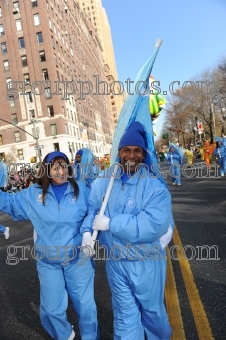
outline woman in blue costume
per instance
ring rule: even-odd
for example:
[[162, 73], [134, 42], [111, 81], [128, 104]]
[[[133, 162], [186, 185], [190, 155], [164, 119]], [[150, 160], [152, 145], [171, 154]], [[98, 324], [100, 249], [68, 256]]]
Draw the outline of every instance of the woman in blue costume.
[[180, 167], [182, 164], [182, 156], [179, 152], [176, 146], [171, 144], [170, 146], [169, 144], [169, 152], [167, 153], [166, 160], [168, 161], [170, 174], [172, 178], [172, 183], [173, 185], [178, 184], [176, 185], [181, 185], [181, 178], [180, 171]]
[[35, 257], [37, 261], [37, 268], [40, 285], [40, 318], [43, 326], [53, 339], [60, 340], [74, 340], [75, 334], [72, 326], [68, 321], [66, 313], [69, 294], [78, 316], [81, 340], [92, 340], [99, 339], [99, 332], [93, 286], [94, 280], [94, 270], [92, 261], [85, 261], [82, 266], [79, 262], [80, 256], [80, 247], [82, 239], [79, 230], [87, 211], [89, 189], [82, 183], [74, 181], [73, 170], [69, 163], [68, 157], [63, 152], [55, 151], [46, 155], [39, 170], [36, 183], [28, 188], [14, 195], [0, 191], [0, 210], [10, 215], [16, 220], [30, 220], [35, 230]]

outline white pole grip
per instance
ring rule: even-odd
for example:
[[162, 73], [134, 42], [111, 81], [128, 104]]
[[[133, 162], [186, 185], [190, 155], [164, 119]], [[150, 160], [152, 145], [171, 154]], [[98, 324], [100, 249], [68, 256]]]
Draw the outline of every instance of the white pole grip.
[[[114, 169], [109, 182], [105, 196], [99, 213], [100, 216], [103, 216], [108, 202], [109, 198], [113, 185], [115, 177], [117, 173], [118, 167], [119, 167], [118, 163], [115, 163], [114, 165]], [[91, 242], [91, 246], [92, 250], [94, 249], [95, 241], [98, 235], [98, 230], [94, 230], [92, 235]]]

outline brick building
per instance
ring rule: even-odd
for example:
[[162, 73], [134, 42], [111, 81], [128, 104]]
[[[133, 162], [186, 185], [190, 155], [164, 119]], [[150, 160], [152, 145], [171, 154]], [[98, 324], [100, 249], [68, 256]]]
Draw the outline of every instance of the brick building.
[[20, 0], [16, 1], [0, 0], [0, 42], [1, 46], [0, 59], [1, 70], [0, 77], [1, 102], [0, 107], [0, 155], [10, 152], [12, 146], [16, 146], [18, 162], [30, 162], [32, 157], [37, 157], [37, 161], [50, 151], [59, 150], [66, 153], [70, 158], [74, 158], [75, 152], [82, 147], [90, 147], [96, 156], [100, 157], [110, 152], [113, 132], [113, 127], [109, 96], [101, 94], [106, 81], [104, 68], [103, 51], [95, 29], [85, 13], [81, 12], [77, 1], [73, 0], [64, 1], [60, 0]]
[[87, 15], [99, 37], [103, 51], [103, 55], [105, 67], [105, 73], [108, 81], [109, 87], [108, 87], [110, 94], [109, 94], [112, 117], [114, 128], [116, 127], [121, 109], [124, 103], [125, 99], [124, 80], [118, 81], [117, 69], [116, 64], [113, 45], [111, 31], [107, 15], [105, 10], [102, 4], [101, 0], [78, 0], [81, 8]]

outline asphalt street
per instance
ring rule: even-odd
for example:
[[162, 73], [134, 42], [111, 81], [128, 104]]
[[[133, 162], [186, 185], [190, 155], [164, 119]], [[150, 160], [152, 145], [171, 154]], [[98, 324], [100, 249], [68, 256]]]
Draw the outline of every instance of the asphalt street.
[[[205, 169], [201, 170], [200, 164], [196, 162], [193, 169], [186, 169], [182, 178], [182, 186], [173, 186], [166, 162], [161, 164], [161, 171], [165, 178], [172, 196], [174, 218], [178, 233], [194, 277], [195, 283], [205, 310], [214, 340], [226, 340], [226, 309], [225, 305], [226, 295], [226, 177], [216, 177], [214, 170], [208, 174]], [[10, 217], [0, 212], [0, 223], [10, 227], [10, 238], [6, 241], [1, 234], [0, 237], [0, 340], [44, 340], [51, 339], [40, 324], [39, 315], [39, 284], [36, 269], [36, 263], [30, 251], [26, 252], [26, 257], [22, 253], [21, 248], [17, 248], [17, 254], [13, 253], [9, 246], [29, 246], [31, 250], [33, 246], [33, 229], [29, 221], [13, 222]], [[102, 340], [113, 340], [113, 319], [111, 305], [111, 297], [106, 278], [104, 261], [98, 260], [96, 264], [95, 295], [96, 299]], [[172, 250], [171, 256], [176, 283], [185, 335], [186, 340], [196, 340], [201, 338], [197, 330], [196, 323], [188, 296], [178, 260]], [[74, 326], [76, 334], [76, 339], [80, 339], [78, 329], [76, 315], [69, 300], [68, 317]], [[200, 246], [216, 246], [209, 252], [200, 254]], [[176, 244], [173, 240], [168, 247], [171, 251]]]

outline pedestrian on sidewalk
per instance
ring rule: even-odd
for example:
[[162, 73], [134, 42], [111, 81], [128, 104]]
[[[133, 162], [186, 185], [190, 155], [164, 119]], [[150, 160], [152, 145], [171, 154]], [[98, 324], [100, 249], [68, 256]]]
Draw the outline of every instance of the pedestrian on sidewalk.
[[67, 317], [66, 312], [68, 304], [68, 294], [71, 299], [76, 312], [77, 311], [81, 340], [99, 340], [99, 332], [96, 307], [94, 299], [94, 272], [93, 261], [89, 259], [80, 263], [81, 256], [80, 249], [82, 238], [79, 231], [83, 220], [88, 210], [88, 202], [89, 190], [83, 183], [74, 181], [73, 169], [67, 156], [63, 152], [55, 151], [46, 155], [39, 169], [36, 183], [13, 195], [0, 190], [0, 210], [18, 220], [30, 220], [34, 228], [35, 256], [37, 263], [37, 268], [40, 285], [40, 318], [43, 326], [54, 340], [72, 340], [75, 336], [74, 330]]

